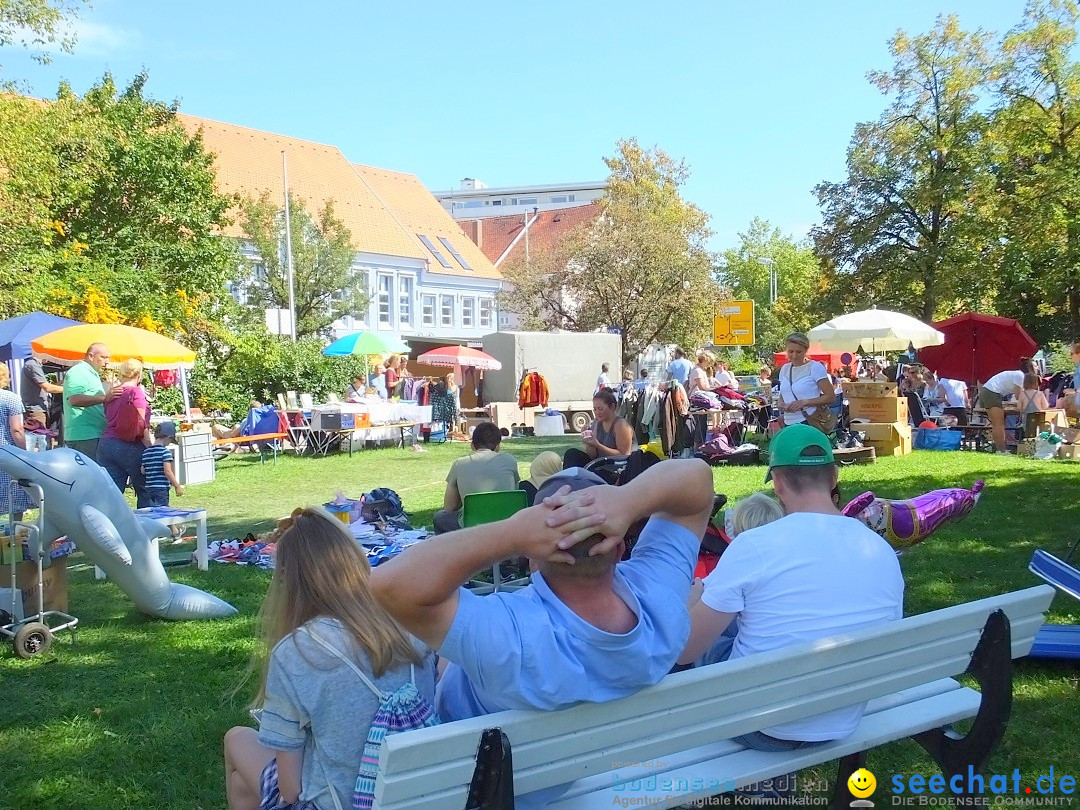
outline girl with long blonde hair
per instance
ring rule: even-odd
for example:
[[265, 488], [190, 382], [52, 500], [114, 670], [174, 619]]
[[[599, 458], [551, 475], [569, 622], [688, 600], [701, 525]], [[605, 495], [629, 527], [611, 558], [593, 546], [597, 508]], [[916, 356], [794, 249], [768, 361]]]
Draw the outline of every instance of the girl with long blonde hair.
[[371, 569], [363, 549], [343, 524], [320, 507], [299, 508], [280, 523], [272, 539], [276, 540], [275, 571], [260, 613], [261, 649], [253, 663], [261, 672], [254, 712], [260, 728], [234, 727], [225, 734], [224, 748], [227, 800], [231, 810], [288, 807], [298, 810], [329, 810], [350, 805], [362, 752], [379, 700], [343, 660], [325, 648], [330, 645], [354, 664], [385, 694], [413, 680], [422, 697], [434, 702], [433, 654], [397, 624], [376, 601], [370, 589]]

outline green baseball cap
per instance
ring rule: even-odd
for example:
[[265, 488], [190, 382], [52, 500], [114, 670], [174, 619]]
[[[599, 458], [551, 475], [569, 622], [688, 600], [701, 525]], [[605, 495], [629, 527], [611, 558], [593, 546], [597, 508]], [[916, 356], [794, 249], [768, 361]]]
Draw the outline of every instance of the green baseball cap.
[[[806, 424], [799, 423], [785, 427], [772, 440], [769, 447], [770, 456], [769, 470], [765, 478], [766, 483], [772, 479], [772, 468], [794, 466], [815, 466], [835, 464], [830, 439], [819, 430]], [[809, 447], [819, 448], [824, 452], [820, 454], [803, 455]]]

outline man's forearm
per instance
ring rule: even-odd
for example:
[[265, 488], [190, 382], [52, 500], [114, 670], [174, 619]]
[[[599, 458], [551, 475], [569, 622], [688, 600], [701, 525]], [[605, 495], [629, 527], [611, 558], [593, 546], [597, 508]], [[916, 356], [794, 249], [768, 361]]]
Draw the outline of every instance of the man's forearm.
[[[378, 598], [391, 613], [397, 615], [397, 610], [436, 605], [445, 601], [475, 573], [517, 553], [520, 528], [526, 524], [519, 520], [511, 519], [443, 534], [413, 546], [400, 555], [380, 565], [372, 574], [372, 584]], [[542, 524], [544, 517], [534, 515], [531, 520]], [[515, 518], [538, 509], [534, 507], [517, 514]]]
[[105, 395], [92, 395], [79, 394], [68, 397], [69, 404], [75, 407], [87, 407], [104, 403], [105, 399]]
[[704, 461], [697, 459], [682, 460], [667, 460], [653, 466], [622, 487], [634, 507], [635, 518], [644, 518], [656, 512], [664, 512], [676, 515], [693, 515], [711, 507], [713, 498], [713, 485], [711, 469]]

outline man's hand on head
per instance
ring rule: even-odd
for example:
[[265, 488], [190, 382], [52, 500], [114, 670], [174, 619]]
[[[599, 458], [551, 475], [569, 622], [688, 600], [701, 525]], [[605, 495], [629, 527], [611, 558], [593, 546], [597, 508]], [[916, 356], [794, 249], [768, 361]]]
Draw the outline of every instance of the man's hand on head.
[[565, 487], [544, 500], [545, 505], [553, 510], [546, 519], [546, 524], [563, 535], [557, 546], [565, 550], [598, 534], [604, 535], [604, 540], [589, 550], [590, 557], [608, 553], [621, 542], [637, 516], [623, 491], [613, 485], [591, 487], [571, 493]]

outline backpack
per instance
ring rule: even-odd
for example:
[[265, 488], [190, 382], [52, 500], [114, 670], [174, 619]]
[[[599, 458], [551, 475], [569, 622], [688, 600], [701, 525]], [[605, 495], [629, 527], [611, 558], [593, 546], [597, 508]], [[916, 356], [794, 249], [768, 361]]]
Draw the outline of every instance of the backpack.
[[144, 409], [140, 409], [134, 402], [134, 398], [137, 388], [132, 386], [124, 389], [117, 406], [118, 410], [115, 426], [116, 436], [121, 440], [131, 442], [140, 440], [143, 436], [147, 427]]
[[384, 522], [400, 528], [409, 528], [408, 518], [405, 512], [399, 495], [392, 489], [379, 487], [364, 495], [361, 500], [361, 518], [368, 523]]
[[[439, 725], [440, 721], [432, 705], [420, 695], [415, 684], [415, 666], [410, 664], [410, 682], [389, 693], [381, 692], [356, 664], [305, 626], [301, 628], [310, 638], [330, 653], [344, 662], [380, 700], [380, 705], [371, 723], [359, 766], [353, 794], [352, 807], [356, 810], [370, 810], [374, 802], [374, 790], [378, 771], [379, 755], [383, 740], [389, 734]], [[337, 810], [342, 810], [335, 791], [331, 785], [331, 795]]]

